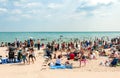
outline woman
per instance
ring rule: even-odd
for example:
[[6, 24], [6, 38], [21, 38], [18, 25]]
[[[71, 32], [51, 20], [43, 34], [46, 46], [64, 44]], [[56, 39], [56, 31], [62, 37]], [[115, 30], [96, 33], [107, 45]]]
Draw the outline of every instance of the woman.
[[34, 52], [31, 48], [30, 50], [29, 55], [29, 65], [30, 63], [30, 58], [32, 61], [32, 63], [34, 63], [34, 59], [32, 58], [34, 58], [33, 53]]
[[35, 61], [36, 59], [34, 49], [32, 47], [32, 54]]
[[56, 66], [60, 66], [61, 64], [61, 56], [60, 54], [56, 60], [55, 66], [56, 64]]
[[25, 65], [25, 61], [28, 62], [26, 57], [27, 57], [28, 54], [24, 51], [23, 50], [22, 57], [24, 63]]
[[82, 54], [81, 52], [80, 61], [80, 68], [83, 61], [84, 65], [85, 67], [86, 65], [86, 57], [83, 52]]

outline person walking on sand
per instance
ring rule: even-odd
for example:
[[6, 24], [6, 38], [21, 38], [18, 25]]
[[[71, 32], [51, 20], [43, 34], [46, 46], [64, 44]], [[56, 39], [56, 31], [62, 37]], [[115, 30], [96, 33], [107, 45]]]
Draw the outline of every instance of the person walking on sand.
[[32, 58], [34, 58], [33, 53], [34, 51], [31, 49], [30, 49], [28, 62], [30, 65], [30, 58], [32, 61], [32, 63], [34, 63], [34, 59]]

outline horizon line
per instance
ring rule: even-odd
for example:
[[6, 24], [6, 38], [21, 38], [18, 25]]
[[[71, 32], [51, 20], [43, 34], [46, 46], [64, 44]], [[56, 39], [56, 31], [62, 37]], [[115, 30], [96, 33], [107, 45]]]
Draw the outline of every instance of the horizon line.
[[120, 32], [120, 31], [0, 31], [0, 33], [2, 33], [7, 32], [5, 33], [10, 32], [67, 32], [65, 33], [70, 32]]

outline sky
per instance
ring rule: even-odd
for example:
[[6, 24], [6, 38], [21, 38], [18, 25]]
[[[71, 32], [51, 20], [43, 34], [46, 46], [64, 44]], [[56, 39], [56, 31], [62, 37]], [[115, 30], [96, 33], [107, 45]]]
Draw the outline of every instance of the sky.
[[85, 31], [120, 31], [120, 0], [0, 0], [0, 32], [17, 32], [36, 31], [67, 31], [65, 32], [74, 31], [80, 31], [78, 32]]

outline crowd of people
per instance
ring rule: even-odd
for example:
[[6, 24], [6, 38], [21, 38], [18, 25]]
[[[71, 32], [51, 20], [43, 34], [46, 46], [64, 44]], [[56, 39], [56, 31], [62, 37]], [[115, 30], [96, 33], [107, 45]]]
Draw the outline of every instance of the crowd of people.
[[41, 45], [40, 44], [40, 40], [38, 39], [35, 46], [34, 42], [36, 42], [32, 39], [26, 40], [24, 42], [20, 41], [17, 39], [16, 38], [15, 42], [11, 43], [6, 43], [5, 45], [2, 41], [1, 46], [2, 47], [7, 47], [7, 51], [6, 49], [7, 53], [6, 56], [8, 59], [8, 63], [9, 63], [23, 62], [25, 65], [25, 63], [30, 64], [32, 60], [32, 62], [33, 64], [36, 59], [35, 53], [34, 49], [36, 45], [37, 47], [37, 49], [40, 50]]
[[[76, 61], [80, 62], [79, 63], [80, 68], [83, 62], [85, 67], [86, 65], [87, 60], [90, 60], [95, 59], [95, 60], [100, 56], [106, 56], [110, 58], [111, 59], [112, 57], [112, 61], [105, 60], [104, 64], [108, 64], [109, 61], [109, 64], [116, 65], [120, 60], [120, 38], [114, 38], [110, 40], [106, 40], [98, 38], [93, 41], [87, 40], [72, 39], [74, 40], [68, 42], [60, 41], [62, 42], [57, 42], [57, 40], [55, 40], [46, 44], [40, 42], [40, 39], [37, 39], [36, 41], [33, 39], [26, 40], [23, 42], [16, 39], [15, 42], [11, 43], [4, 43], [2, 42], [0, 46], [3, 47], [8, 47], [7, 52], [8, 50], [8, 55], [5, 56], [8, 57], [10, 63], [11, 62], [16, 62], [16, 58], [18, 61], [22, 61], [25, 64], [30, 64], [32, 60], [32, 62], [33, 64], [36, 59], [35, 53], [36, 54], [34, 49], [37, 48], [37, 50], [39, 50], [43, 47], [45, 48], [45, 52], [44, 56], [48, 56], [46, 57], [50, 59], [50, 60], [55, 59], [57, 60], [53, 63], [50, 63], [50, 65], [53, 64], [58, 66], [62, 64], [61, 61], [62, 58], [66, 58], [65, 65], [72, 65], [69, 60]], [[110, 49], [110, 53], [108, 54], [106, 53], [105, 49]], [[101, 64], [103, 64], [102, 62]]]
[[[66, 62], [64, 63], [65, 65], [67, 61], [67, 64], [69, 60], [78, 61], [79, 61], [79, 65], [81, 68], [81, 65], [83, 62], [85, 67], [87, 60], [90, 60], [95, 59], [95, 60], [100, 56], [106, 56], [110, 58], [111, 60], [109, 64], [110, 65], [112, 66], [117, 65], [117, 64], [120, 60], [120, 38], [113, 38], [115, 39], [111, 39], [111, 41], [107, 41], [106, 39], [106, 41], [101, 39], [96, 39], [96, 40], [92, 42], [93, 41], [86, 41], [88, 40], [82, 41], [78, 40], [78, 41], [75, 40], [71, 42], [67, 42], [66, 44], [66, 42], [58, 43], [54, 41], [50, 43], [46, 44], [46, 48], [47, 47], [45, 56], [49, 57], [50, 59], [56, 59], [56, 63], [55, 61], [54, 65], [61, 65], [60, 59], [65, 56], [65, 58], [67, 58]], [[108, 55], [106, 51], [105, 50], [105, 49], [109, 49], [109, 53]], [[56, 57], [57, 53], [57, 52], [61, 52], [61, 54]], [[66, 54], [63, 54], [64, 53]], [[53, 55], [53, 58], [52, 57]]]

